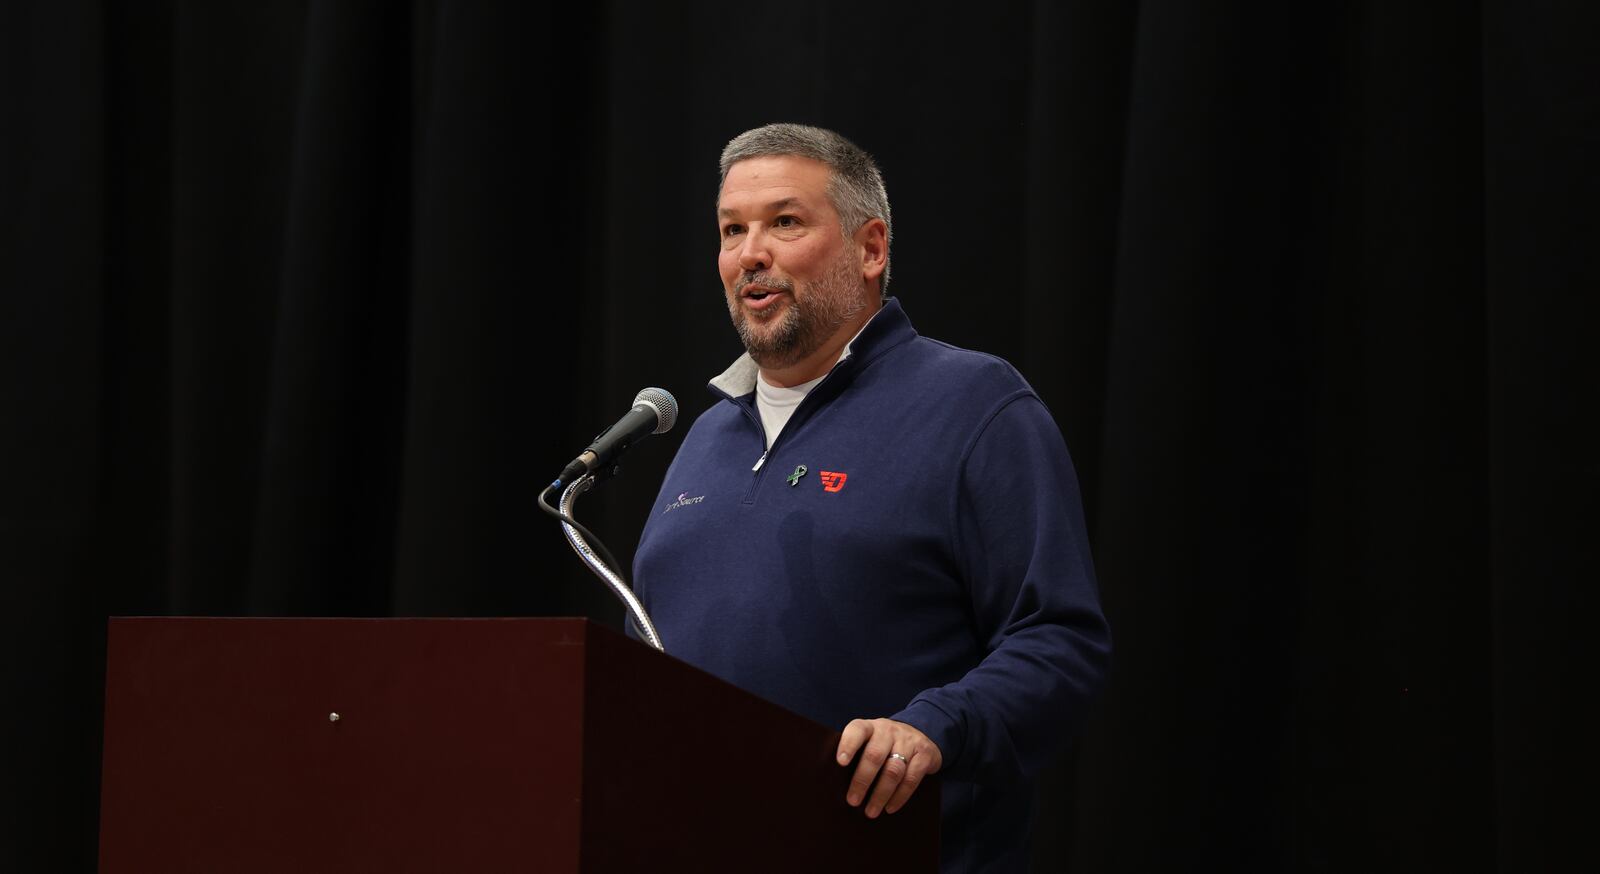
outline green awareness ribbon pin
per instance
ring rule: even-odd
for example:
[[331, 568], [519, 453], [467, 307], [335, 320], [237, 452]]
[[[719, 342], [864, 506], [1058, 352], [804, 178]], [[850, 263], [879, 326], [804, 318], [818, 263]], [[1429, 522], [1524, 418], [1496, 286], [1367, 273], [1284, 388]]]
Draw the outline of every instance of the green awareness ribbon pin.
[[808, 473], [808, 468], [803, 464], [797, 466], [793, 472], [787, 478], [788, 484], [792, 487], [797, 486], [800, 479]]

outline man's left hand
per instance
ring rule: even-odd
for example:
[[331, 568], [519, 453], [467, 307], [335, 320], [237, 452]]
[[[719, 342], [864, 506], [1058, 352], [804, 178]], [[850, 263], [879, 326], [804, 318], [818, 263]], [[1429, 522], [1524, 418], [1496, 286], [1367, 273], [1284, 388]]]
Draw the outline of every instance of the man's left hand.
[[[860, 761], [847, 791], [846, 801], [852, 806], [858, 806], [867, 798], [865, 815], [875, 819], [883, 811], [892, 814], [898, 811], [918, 788], [925, 776], [938, 772], [942, 765], [942, 755], [937, 745], [919, 730], [910, 725], [885, 718], [852, 720], [845, 728], [837, 751], [837, 761], [842, 766], [848, 765], [860, 750]], [[867, 799], [869, 787], [872, 795]]]

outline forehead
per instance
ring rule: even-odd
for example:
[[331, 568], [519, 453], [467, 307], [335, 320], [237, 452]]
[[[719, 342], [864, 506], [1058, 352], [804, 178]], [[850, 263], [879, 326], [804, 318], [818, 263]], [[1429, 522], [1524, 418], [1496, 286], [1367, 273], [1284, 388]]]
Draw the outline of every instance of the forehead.
[[794, 202], [817, 209], [831, 209], [826, 190], [832, 170], [821, 161], [797, 156], [774, 156], [748, 159], [735, 163], [729, 169], [718, 199], [719, 210], [753, 210], [783, 201]]

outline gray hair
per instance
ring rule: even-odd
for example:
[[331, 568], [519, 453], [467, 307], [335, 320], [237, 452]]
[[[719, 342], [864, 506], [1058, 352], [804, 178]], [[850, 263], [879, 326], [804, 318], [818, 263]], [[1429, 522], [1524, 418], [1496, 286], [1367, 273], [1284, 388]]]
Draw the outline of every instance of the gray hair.
[[840, 220], [841, 233], [848, 241], [860, 227], [872, 219], [881, 219], [886, 227], [886, 250], [884, 271], [880, 279], [880, 290], [886, 299], [889, 280], [888, 244], [892, 242], [892, 227], [886, 190], [879, 169], [871, 156], [846, 138], [831, 130], [796, 124], [771, 124], [744, 132], [729, 142], [721, 154], [719, 192], [731, 167], [740, 161], [763, 157], [796, 156], [817, 160], [832, 169], [826, 193]]

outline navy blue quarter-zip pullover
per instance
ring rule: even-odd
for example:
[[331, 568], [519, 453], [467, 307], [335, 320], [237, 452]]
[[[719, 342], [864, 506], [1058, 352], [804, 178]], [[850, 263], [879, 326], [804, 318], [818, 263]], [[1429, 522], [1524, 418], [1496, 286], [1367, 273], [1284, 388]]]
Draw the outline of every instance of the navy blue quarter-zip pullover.
[[1058, 429], [1039, 398], [1009, 363], [919, 336], [892, 298], [851, 345], [852, 351], [806, 396], [768, 450], [754, 398], [755, 364], [746, 356], [711, 383], [722, 401], [698, 417], [671, 466], [638, 547], [635, 586], [671, 654], [824, 725], [840, 729], [851, 719], [887, 716], [914, 726], [939, 745], [942, 757], [944, 871], [1026, 871], [1033, 776], [1057, 754], [1079, 725], [1109, 666], [1110, 636], [1099, 605], [1075, 473]]

